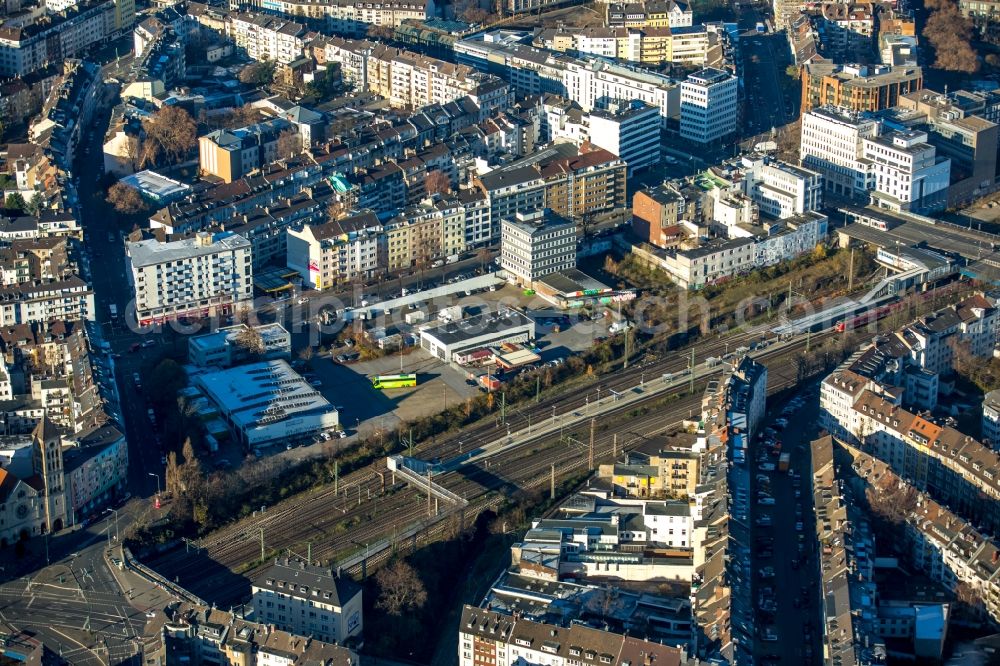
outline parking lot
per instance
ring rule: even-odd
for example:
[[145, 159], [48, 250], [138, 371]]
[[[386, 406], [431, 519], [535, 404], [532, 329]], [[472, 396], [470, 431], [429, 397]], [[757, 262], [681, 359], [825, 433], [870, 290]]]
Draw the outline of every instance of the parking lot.
[[[464, 376], [452, 367], [433, 357], [422, 349], [416, 348], [403, 355], [400, 370], [400, 355], [390, 354], [380, 358], [346, 364], [338, 363], [328, 356], [313, 358], [311, 371], [322, 383], [319, 389], [329, 401], [340, 409], [341, 424], [351, 433], [394, 428], [399, 422], [411, 420], [437, 412], [449, 405], [453, 405], [477, 393], [477, 388], [466, 383]], [[418, 385], [412, 388], [378, 390], [372, 387], [370, 377], [381, 374], [402, 373], [417, 373]]]
[[[404, 333], [418, 345], [406, 349], [402, 355], [391, 351], [380, 357], [361, 361], [356, 347], [339, 343], [328, 348], [325, 353], [315, 353], [303, 372], [340, 412], [341, 424], [351, 439], [358, 433], [364, 436], [383, 430], [391, 430], [401, 423], [433, 414], [478, 394], [480, 389], [469, 381], [469, 377], [487, 373], [489, 368], [467, 368], [441, 361], [419, 347], [419, 325], [406, 325], [404, 312], [394, 312], [389, 316], [373, 321], [352, 323], [350, 337], [359, 336], [362, 324], [366, 330], [384, 327], [387, 334]], [[426, 307], [433, 317], [439, 308], [454, 304], [464, 305], [466, 316], [503, 307], [513, 307], [528, 313], [536, 322], [536, 344], [543, 363], [589, 349], [597, 339], [608, 335], [608, 321], [601, 319], [595, 321], [583, 320], [576, 316], [565, 317], [537, 295], [527, 295], [514, 286], [506, 285], [492, 292], [484, 291], [443, 302], [439, 299]], [[412, 388], [379, 390], [372, 387], [371, 378], [378, 374], [417, 373], [418, 385]], [[321, 452], [322, 442], [279, 454], [298, 458]], [[295, 354], [307, 345], [316, 343], [306, 333], [292, 335]]]

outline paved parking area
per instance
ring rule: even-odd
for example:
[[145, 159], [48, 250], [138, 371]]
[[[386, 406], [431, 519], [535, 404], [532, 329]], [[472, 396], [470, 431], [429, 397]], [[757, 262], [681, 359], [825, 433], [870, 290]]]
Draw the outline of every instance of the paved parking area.
[[[366, 435], [381, 429], [391, 429], [400, 423], [430, 415], [477, 394], [479, 389], [467, 381], [470, 370], [442, 362], [418, 347], [402, 355], [402, 370], [398, 353], [379, 358], [347, 364], [335, 362], [334, 357], [347, 351], [339, 346], [329, 355], [314, 355], [307, 372], [323, 382], [319, 389], [330, 402], [339, 408], [342, 426], [352, 438], [357, 433]], [[576, 320], [566, 329], [556, 320], [560, 315], [551, 304], [536, 295], [526, 295], [517, 287], [506, 285], [493, 292], [485, 291], [445, 302], [440, 298], [427, 307], [433, 317], [439, 307], [454, 304], [466, 305], [467, 316], [485, 310], [494, 311], [503, 306], [514, 307], [537, 316], [536, 338], [544, 361], [568, 356], [591, 348], [596, 338], [608, 335], [607, 320], [585, 321]], [[377, 390], [371, 387], [370, 376], [396, 373], [418, 373], [418, 387], [405, 389]], [[393, 334], [399, 328], [417, 335], [417, 329], [404, 324], [404, 312], [397, 311], [376, 325], [385, 326]], [[317, 444], [287, 452], [290, 457], [299, 458], [319, 451], [323, 445]], [[292, 337], [296, 351], [309, 342], [309, 335], [301, 333]], [[484, 369], [470, 369], [474, 375], [482, 374]]]
[[418, 374], [418, 385], [413, 388], [386, 390], [376, 390], [371, 385], [370, 377], [379, 374], [400, 374], [400, 356], [394, 355], [343, 365], [327, 357], [315, 357], [312, 362], [313, 372], [322, 382], [321, 392], [331, 403], [341, 408], [341, 423], [349, 431], [385, 428], [391, 429], [401, 421], [407, 421], [438, 412], [447, 405], [454, 404], [476, 394], [477, 388], [467, 384], [462, 373], [418, 348], [403, 355], [403, 372]]

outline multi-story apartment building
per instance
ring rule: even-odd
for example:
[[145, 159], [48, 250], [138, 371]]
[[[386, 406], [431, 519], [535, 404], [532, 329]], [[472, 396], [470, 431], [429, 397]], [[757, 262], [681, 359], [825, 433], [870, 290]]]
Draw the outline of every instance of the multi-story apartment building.
[[869, 3], [841, 3], [827, 2], [821, 4], [814, 19], [821, 38], [824, 56], [836, 62], [850, 61], [859, 50], [870, 49], [878, 22], [874, 6]]
[[237, 48], [243, 51], [251, 58], [258, 61], [274, 61], [281, 64], [287, 64], [303, 56], [307, 31], [304, 25], [271, 16], [232, 12], [226, 18], [226, 34], [235, 44]]
[[824, 621], [823, 639], [824, 663], [860, 664], [875, 663], [876, 645], [882, 643], [875, 635], [874, 541], [868, 520], [850, 495], [843, 478], [838, 479], [834, 462], [833, 439], [828, 436], [811, 442], [813, 500], [816, 518], [814, 528], [819, 546], [821, 580], [819, 588]]
[[531, 288], [535, 280], [556, 272], [576, 267], [576, 244], [577, 230], [575, 222], [553, 215], [544, 209], [536, 212], [521, 212], [501, 220], [501, 247], [500, 264], [520, 285]]
[[841, 196], [858, 196], [872, 189], [869, 169], [861, 160], [864, 140], [877, 135], [880, 126], [875, 118], [834, 106], [822, 106], [803, 113], [801, 121], [800, 158], [802, 166], [820, 172], [823, 176], [827, 191]]
[[664, 249], [675, 248], [687, 237], [687, 231], [678, 223], [683, 219], [686, 208], [686, 200], [678, 190], [664, 182], [661, 186], [637, 191], [633, 196], [632, 219], [632, 231], [643, 241]]
[[362, 613], [362, 588], [348, 577], [336, 575], [328, 569], [288, 558], [276, 562], [255, 578], [252, 584], [254, 619], [259, 622], [275, 626], [291, 633], [313, 637], [319, 640], [340, 645], [350, 638], [361, 636], [363, 628]]
[[959, 0], [959, 8], [963, 16], [970, 19], [977, 25], [988, 25], [992, 23], [1000, 22], [1000, 3], [995, 0]]
[[874, 191], [872, 195], [873, 202], [884, 208], [897, 211], [910, 211], [923, 214], [944, 210], [947, 205], [951, 163], [948, 158], [937, 156], [935, 147], [929, 144], [926, 132], [911, 130], [892, 130], [864, 139], [861, 159], [868, 162]]
[[245, 176], [230, 183], [211, 184], [202, 183], [183, 199], [168, 204], [150, 216], [150, 229], [164, 229], [167, 234], [186, 234], [207, 229], [218, 224], [240, 224], [232, 216], [249, 216], [257, 210], [274, 205], [276, 201], [294, 199], [306, 194], [310, 200], [322, 198], [323, 177], [334, 177], [346, 194], [350, 187], [342, 175], [338, 178], [335, 165], [303, 164], [286, 169], [278, 165], [265, 166], [260, 175]]
[[589, 627], [581, 623], [574, 623], [564, 627], [498, 613], [466, 605], [463, 609], [459, 630], [458, 645], [459, 666], [478, 666], [523, 663], [557, 666], [590, 666], [634, 664], [638, 665], [679, 666], [687, 662], [687, 656], [682, 649]]
[[287, 240], [286, 231], [289, 227], [305, 224], [315, 224], [325, 219], [327, 199], [322, 196], [324, 188], [308, 188], [296, 195], [271, 202], [208, 227], [208, 230], [215, 232], [225, 230], [242, 236], [250, 242], [253, 267], [255, 271], [269, 264], [284, 262], [287, 251]]
[[471, 187], [459, 191], [457, 197], [459, 201], [465, 210], [465, 221], [466, 247], [471, 248], [490, 243], [494, 238], [491, 220], [491, 203], [483, 190], [477, 187]]
[[693, 595], [696, 621], [702, 636], [697, 643], [698, 656], [706, 659], [713, 653], [724, 655], [724, 663], [740, 663], [749, 658], [749, 648], [735, 639], [729, 628], [736, 625], [753, 634], [758, 620], [754, 612], [751, 588], [752, 575], [739, 564], [750, 557], [749, 545], [729, 533], [729, 520], [745, 525], [750, 518], [748, 509], [735, 503], [716, 508], [711, 503], [741, 493], [749, 494], [751, 468], [746, 463], [748, 446], [761, 424], [766, 404], [767, 368], [746, 355], [737, 360], [719, 380], [708, 383], [702, 398], [701, 421], [708, 446], [705, 453], [716, 455], [716, 466], [703, 462], [701, 472], [715, 472], [714, 489], [704, 494], [703, 488], [693, 500], [701, 515], [707, 517], [716, 510], [715, 519], [703, 526], [705, 531], [695, 535], [701, 541], [696, 551], [706, 551], [698, 557], [706, 562], [698, 571], [702, 584]]
[[141, 326], [173, 319], [235, 314], [240, 306], [249, 303], [252, 297], [253, 283], [250, 243], [241, 236], [226, 232], [214, 235], [201, 231], [193, 238], [162, 243], [154, 239], [126, 243], [128, 272], [135, 294], [135, 315]]
[[562, 88], [568, 98], [578, 103], [586, 111], [603, 107], [613, 100], [639, 100], [659, 109], [662, 122], [680, 116], [680, 87], [675, 80], [669, 77], [644, 70], [633, 69], [599, 59], [583, 61], [575, 59], [565, 59], [562, 74]]
[[135, 0], [91, 0], [87, 2], [81, 2], [55, 13], [41, 13], [35, 18], [11, 18], [0, 22], [0, 77], [25, 77], [51, 64], [59, 64], [68, 59], [78, 57], [90, 47], [131, 30], [135, 21]]
[[[889, 464], [901, 476], [939, 501], [948, 503], [953, 509], [993, 530], [1000, 528], [1000, 488], [995, 471], [1000, 465], [998, 454], [977, 441], [950, 427], [940, 425], [901, 407], [900, 392], [878, 386], [875, 391], [865, 388], [852, 406], [848, 418], [837, 422], [837, 438], [858, 446]], [[830, 409], [828, 399], [821, 395], [821, 413], [825, 423], [834, 419], [834, 410]]]
[[801, 112], [805, 113], [820, 106], [830, 105], [839, 106], [855, 112], [872, 112], [887, 109], [898, 104], [901, 96], [919, 90], [923, 85], [922, 70], [918, 67], [893, 67], [882, 65], [858, 65], [836, 64], [824, 61], [808, 63], [802, 66], [802, 97]]
[[782, 219], [817, 210], [822, 207], [823, 176], [818, 172], [774, 160], [764, 159], [745, 159], [744, 164], [742, 186], [743, 191], [758, 205], [760, 212], [778, 219]]
[[860, 417], [852, 408], [865, 390], [891, 396], [902, 404], [918, 410], [932, 410], [936, 407], [939, 388], [939, 376], [951, 370], [956, 345], [967, 345], [970, 352], [979, 357], [991, 356], [998, 329], [998, 313], [982, 295], [973, 295], [954, 305], [921, 318], [895, 332], [880, 337], [848, 359], [837, 371], [828, 376], [821, 386], [820, 425], [839, 439], [847, 440], [860, 429]]
[[606, 10], [606, 23], [609, 27], [638, 28], [671, 28], [688, 27], [693, 24], [693, 12], [689, 4], [670, 0], [648, 0], [644, 2], [614, 3], [608, 3]]
[[0, 326], [57, 320], [97, 320], [93, 288], [79, 276], [73, 275], [60, 280], [30, 282], [6, 287], [0, 287]]
[[647, 27], [640, 29], [617, 27], [568, 28], [564, 27], [542, 29], [534, 35], [533, 45], [562, 53], [570, 53], [584, 57], [596, 57], [654, 65], [669, 62], [694, 67], [702, 67], [720, 63], [721, 49], [725, 39], [715, 24], [699, 24], [685, 27]]
[[561, 142], [539, 150], [533, 155], [498, 167], [480, 176], [475, 182], [489, 198], [491, 219], [494, 226], [494, 237], [499, 237], [499, 221], [520, 212], [529, 212], [547, 208], [560, 215], [573, 218], [611, 211], [625, 207], [626, 164], [607, 150], [585, 145], [578, 148], [571, 143]]
[[729, 72], [713, 68], [706, 68], [689, 75], [681, 85], [680, 124], [680, 134], [682, 138], [698, 143], [710, 143], [732, 134], [736, 129], [739, 117], [738, 98], [738, 78]]
[[199, 138], [199, 165], [202, 173], [216, 176], [229, 183], [278, 160], [278, 140], [283, 132], [294, 131], [292, 124], [280, 117], [267, 121], [235, 129], [219, 129]]
[[184, 603], [167, 609], [167, 617], [158, 633], [145, 644], [147, 661], [157, 665], [174, 663], [213, 664], [220, 666], [289, 666], [293, 664], [320, 664], [324, 666], [356, 666], [359, 662], [358, 655], [349, 648], [306, 632], [299, 634], [277, 629], [265, 620], [249, 621], [232, 612]]
[[364, 40], [349, 40], [329, 36], [313, 49], [322, 51], [321, 57], [326, 61], [340, 63], [342, 77], [347, 82], [356, 84], [360, 89], [384, 96], [394, 107], [418, 108], [432, 104], [444, 104], [466, 96], [471, 97], [479, 106], [482, 117], [487, 117], [495, 111], [507, 108], [510, 100], [509, 86], [497, 77], [479, 72], [468, 66], [454, 64], [419, 54]]
[[[974, 526], [968, 517], [923, 494], [910, 514], [905, 516], [905, 537], [901, 550], [914, 568], [954, 593], [961, 583], [971, 591], [974, 606], [994, 621], [1000, 618], [1000, 550], [995, 541]], [[840, 447], [850, 455], [855, 476], [864, 482], [866, 494], [883, 495], [882, 501], [894, 501], [900, 492], [913, 491], [914, 487], [890, 465], [852, 446], [841, 443]]]
[[466, 231], [467, 217], [466, 208], [456, 199], [445, 199], [437, 195], [406, 208], [384, 224], [387, 250], [387, 269], [394, 270], [410, 267], [417, 263], [426, 267], [433, 259], [464, 253], [467, 247], [467, 236]]
[[394, 28], [407, 20], [424, 20], [428, 18], [426, 0], [380, 0], [370, 3], [360, 3], [353, 0], [330, 0], [320, 3], [310, 2], [306, 0], [230, 0], [230, 9], [245, 11], [258, 11], [275, 14], [294, 20], [308, 20], [310, 24], [321, 28], [328, 34], [347, 35], [362, 37], [366, 35], [368, 27], [373, 25]]
[[521, 43], [528, 36], [495, 32], [481, 34], [457, 41], [453, 47], [458, 62], [501, 75], [521, 94], [550, 93], [560, 95], [577, 103], [585, 111], [600, 108], [615, 100], [640, 100], [659, 109], [663, 123], [680, 117], [680, 87], [677, 81], [667, 76], [647, 70], [620, 65], [601, 58], [589, 57], [575, 57], [525, 45]]
[[554, 160], [541, 167], [541, 174], [545, 183], [545, 206], [560, 215], [574, 219], [580, 219], [601, 212], [623, 209], [626, 204], [626, 187], [627, 167], [623, 161], [607, 150], [591, 147], [588, 151], [584, 146], [578, 155]]
[[659, 163], [661, 148], [661, 121], [658, 109], [640, 101], [615, 100], [609, 103], [607, 107], [584, 112], [577, 103], [555, 95], [545, 95], [541, 101], [539, 116], [539, 134], [543, 141], [568, 141], [580, 146], [586, 143], [605, 149], [625, 161], [630, 176], [635, 170]]
[[985, 394], [983, 398], [982, 405], [981, 430], [984, 443], [995, 450], [1000, 449], [1000, 390], [994, 390]]
[[124, 493], [128, 472], [128, 445], [124, 435], [112, 426], [101, 426], [71, 437], [70, 446], [64, 449], [66, 504], [69, 524], [79, 524], [111, 499]]
[[[319, 224], [305, 226], [301, 229], [289, 229], [287, 233], [287, 265], [300, 274], [305, 282], [316, 289], [326, 289], [342, 281], [349, 281], [358, 277], [369, 277], [386, 270], [388, 263], [388, 241], [382, 224], [373, 212], [367, 211]], [[435, 239], [440, 243], [440, 233]]]

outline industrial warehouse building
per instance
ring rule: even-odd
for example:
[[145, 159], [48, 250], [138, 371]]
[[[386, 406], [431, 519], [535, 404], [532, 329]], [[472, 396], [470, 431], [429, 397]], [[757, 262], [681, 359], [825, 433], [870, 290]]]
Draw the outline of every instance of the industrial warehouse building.
[[323, 430], [339, 427], [338, 411], [285, 361], [279, 359], [251, 364], [196, 376], [196, 382], [214, 404], [240, 441], [249, 448], [259, 448], [280, 439], [305, 437]]
[[517, 310], [505, 309], [496, 313], [480, 315], [431, 327], [421, 331], [421, 347], [445, 362], [451, 362], [456, 354], [484, 347], [495, 346], [505, 343], [523, 343], [535, 338], [535, 322]]

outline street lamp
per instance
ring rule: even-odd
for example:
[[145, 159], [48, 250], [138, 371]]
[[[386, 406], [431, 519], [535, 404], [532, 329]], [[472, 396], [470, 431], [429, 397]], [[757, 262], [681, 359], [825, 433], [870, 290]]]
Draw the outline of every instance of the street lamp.
[[158, 474], [152, 472], [148, 472], [148, 475], [156, 478], [157, 486], [157, 503], [159, 502], [160, 492], [160, 478]]

